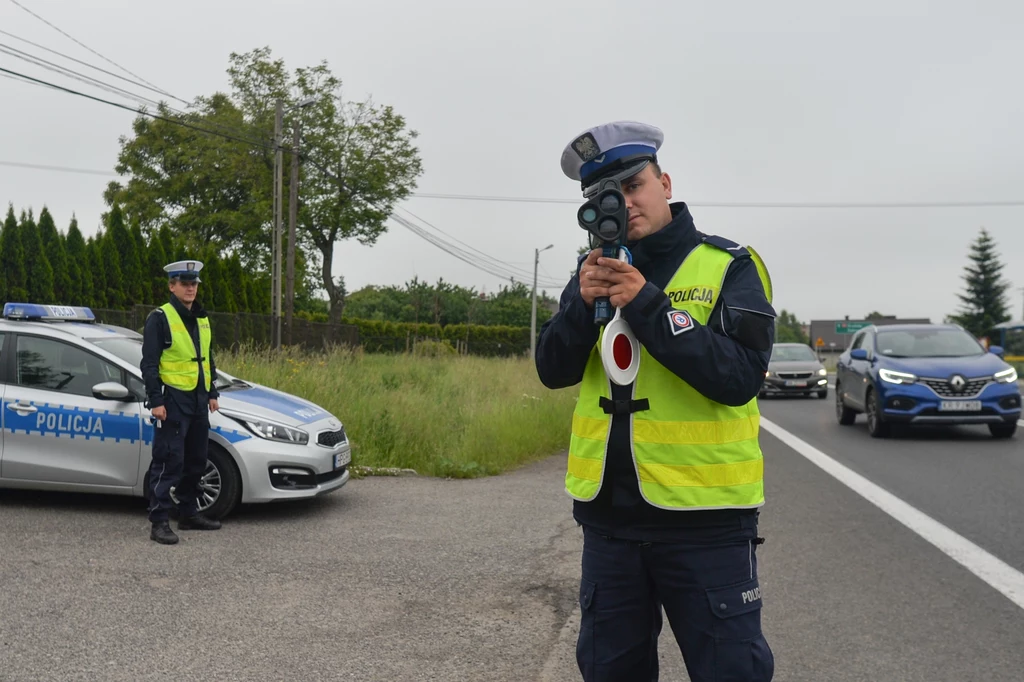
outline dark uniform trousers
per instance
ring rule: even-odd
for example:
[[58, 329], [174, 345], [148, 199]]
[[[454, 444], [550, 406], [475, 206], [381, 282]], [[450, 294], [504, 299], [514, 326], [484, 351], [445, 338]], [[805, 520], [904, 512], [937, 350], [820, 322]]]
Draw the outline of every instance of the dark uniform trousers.
[[579, 600], [582, 614], [577, 649], [577, 661], [585, 682], [657, 682], [659, 673], [657, 647], [664, 610], [681, 651], [691, 682], [770, 682], [774, 673], [774, 658], [760, 627], [762, 601], [757, 572], [756, 548], [759, 542], [756, 517], [749, 517], [731, 527], [693, 528], [692, 537], [684, 542], [641, 542], [612, 538], [585, 527]]
[[196, 515], [198, 508], [199, 483], [207, 465], [208, 452], [209, 414], [207, 410], [199, 409], [197, 414], [189, 415], [183, 413], [173, 400], [165, 401], [167, 420], [155, 422], [151, 464], [149, 471], [150, 496], [149, 517], [151, 522], [168, 520], [169, 511], [175, 507], [170, 488], [175, 487], [174, 495], [179, 501], [179, 517], [184, 518]]

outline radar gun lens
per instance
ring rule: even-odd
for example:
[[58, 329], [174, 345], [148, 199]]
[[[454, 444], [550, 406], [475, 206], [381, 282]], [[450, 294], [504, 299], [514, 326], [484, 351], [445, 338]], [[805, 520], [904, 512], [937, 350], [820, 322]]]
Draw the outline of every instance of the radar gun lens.
[[600, 203], [601, 210], [608, 213], [616, 212], [620, 206], [620, 202], [615, 194], [608, 194], [601, 198]]

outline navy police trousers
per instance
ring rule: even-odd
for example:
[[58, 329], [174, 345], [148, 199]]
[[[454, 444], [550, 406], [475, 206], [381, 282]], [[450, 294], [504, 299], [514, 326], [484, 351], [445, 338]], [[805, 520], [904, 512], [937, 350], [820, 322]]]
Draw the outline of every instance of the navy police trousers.
[[691, 682], [770, 682], [774, 672], [774, 657], [761, 630], [762, 597], [758, 579], [756, 553], [758, 543], [756, 519], [752, 518], [730, 528], [697, 528], [687, 542], [652, 543], [610, 538], [585, 527], [579, 600], [582, 615], [577, 647], [577, 661], [585, 682], [657, 682], [659, 673], [657, 647], [664, 611], [683, 657]]
[[152, 458], [148, 478], [150, 499], [148, 519], [152, 522], [167, 521], [170, 510], [175, 507], [170, 488], [175, 487], [174, 495], [177, 499], [180, 519], [196, 515], [198, 507], [199, 484], [207, 465], [208, 454], [209, 412], [204, 412], [198, 415], [184, 415], [171, 400], [165, 404], [168, 418], [155, 424], [152, 451]]

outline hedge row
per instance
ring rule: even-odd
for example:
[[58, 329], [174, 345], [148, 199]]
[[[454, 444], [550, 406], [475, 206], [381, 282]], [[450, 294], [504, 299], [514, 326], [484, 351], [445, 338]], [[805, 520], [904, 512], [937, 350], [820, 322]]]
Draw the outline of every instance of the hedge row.
[[443, 326], [425, 323], [406, 323], [355, 319], [342, 317], [342, 324], [353, 325], [359, 329], [360, 344], [367, 352], [399, 352], [412, 351], [418, 342], [429, 340], [447, 342], [451, 347], [474, 355], [507, 356], [528, 352], [530, 344], [530, 329], [521, 327], [457, 324]]

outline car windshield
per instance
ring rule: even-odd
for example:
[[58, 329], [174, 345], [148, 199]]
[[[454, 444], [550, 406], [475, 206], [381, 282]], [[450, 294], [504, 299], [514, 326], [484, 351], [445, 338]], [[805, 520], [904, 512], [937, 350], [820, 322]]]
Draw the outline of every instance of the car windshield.
[[876, 342], [879, 354], [890, 357], [920, 358], [927, 357], [957, 357], [982, 355], [986, 352], [979, 342], [966, 332], [958, 329], [915, 329], [913, 330], [878, 330]]
[[[92, 339], [91, 341], [94, 345], [107, 351], [137, 368], [139, 367], [142, 359], [142, 343], [141, 339], [122, 337]], [[244, 384], [244, 382], [218, 369], [216, 385], [219, 389], [224, 389], [234, 385]]]
[[812, 350], [807, 346], [777, 346], [773, 347], [771, 362], [805, 361], [814, 362], [818, 359]]

